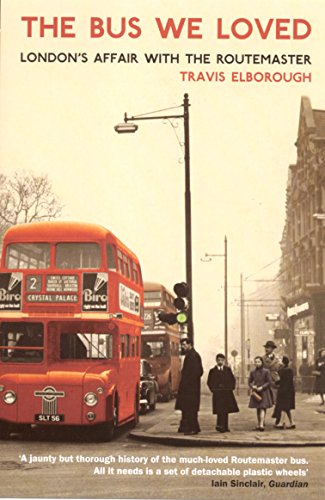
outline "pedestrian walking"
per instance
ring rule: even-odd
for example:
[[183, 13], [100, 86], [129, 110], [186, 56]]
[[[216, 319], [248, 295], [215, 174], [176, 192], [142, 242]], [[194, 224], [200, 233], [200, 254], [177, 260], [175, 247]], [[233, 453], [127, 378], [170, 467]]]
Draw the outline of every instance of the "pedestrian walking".
[[262, 357], [264, 368], [269, 369], [271, 375], [272, 383], [272, 387], [275, 388], [277, 387], [275, 383], [279, 381], [279, 376], [278, 372], [281, 366], [281, 362], [274, 352], [277, 347], [273, 341], [267, 341], [263, 347], [265, 348], [265, 353]]
[[250, 372], [249, 381], [249, 385], [251, 392], [249, 403], [249, 408], [255, 408], [257, 412], [257, 426], [255, 430], [260, 431], [264, 431], [266, 414], [267, 408], [271, 408], [273, 405], [273, 396], [271, 388], [272, 380], [270, 370], [263, 366], [263, 358], [257, 355], [254, 359], [255, 369]]
[[188, 338], [181, 338], [181, 347], [185, 355], [184, 361], [181, 373], [181, 378], [176, 400], [175, 409], [182, 410], [182, 416], [178, 432], [182, 432], [186, 435], [192, 435], [197, 434], [200, 430], [198, 419], [198, 413], [200, 406], [200, 391], [201, 377], [203, 373], [202, 361], [200, 356], [194, 349], [192, 341]]
[[219, 432], [230, 432], [228, 421], [229, 419], [229, 413], [234, 413], [239, 412], [239, 410], [233, 391], [236, 385], [236, 380], [230, 367], [225, 365], [225, 357], [222, 353], [216, 354], [216, 366], [209, 371], [207, 383], [210, 390], [213, 394], [212, 401], [213, 414], [217, 414], [216, 429]]
[[[283, 366], [279, 370], [279, 380], [277, 383], [278, 388], [276, 400], [276, 403], [272, 417], [276, 419], [274, 427], [278, 429], [294, 429], [296, 428], [291, 411], [295, 408], [295, 396], [294, 377], [293, 370], [289, 366], [289, 359], [287, 356], [283, 356], [282, 361]], [[286, 416], [288, 417], [289, 425], [286, 425]]]
[[325, 383], [325, 349], [321, 349], [319, 352], [319, 356], [316, 361], [315, 365], [315, 369], [313, 372], [316, 378], [315, 379], [314, 391], [315, 393], [320, 395], [321, 401], [320, 405], [324, 405]]

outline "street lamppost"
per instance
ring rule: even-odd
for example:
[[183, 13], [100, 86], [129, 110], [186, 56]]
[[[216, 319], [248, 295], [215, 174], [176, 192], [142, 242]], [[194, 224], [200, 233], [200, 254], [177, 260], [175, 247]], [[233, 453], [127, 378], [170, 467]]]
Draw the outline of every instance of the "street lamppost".
[[[192, 280], [192, 250], [191, 227], [191, 201], [190, 178], [190, 147], [189, 124], [189, 97], [187, 93], [184, 94], [183, 104], [177, 107], [183, 107], [183, 114], [171, 114], [155, 115], [156, 111], [135, 116], [127, 116], [127, 113], [124, 114], [124, 123], [117, 124], [114, 128], [117, 133], [134, 133], [138, 128], [137, 124], [131, 122], [135, 121], [156, 120], [183, 119], [184, 127], [184, 154], [185, 176], [185, 234], [186, 256], [186, 281], [189, 287], [189, 293], [188, 297], [189, 301], [188, 322], [188, 336], [194, 342], [193, 309]], [[168, 108], [167, 111], [175, 108]]]
[[245, 382], [246, 372], [246, 368], [245, 363], [246, 365], [245, 346], [245, 314], [244, 303], [245, 305], [244, 298], [243, 276], [241, 272], [240, 279], [240, 321], [241, 343], [241, 378], [243, 385]]
[[224, 257], [224, 348], [226, 360], [228, 359], [228, 290], [227, 267], [227, 238], [225, 235], [224, 242], [224, 254], [211, 254], [205, 253], [206, 260], [201, 258], [201, 261], [207, 262], [211, 261], [215, 257]]
[[[250, 338], [246, 338], [246, 332], [249, 336], [248, 325], [248, 316], [249, 306], [254, 307], [278, 307], [277, 302], [281, 303], [281, 299], [275, 298], [249, 299], [245, 299], [244, 286], [244, 282], [250, 281], [257, 282], [275, 282], [282, 281], [287, 282], [287, 280], [269, 279], [263, 280], [265, 279], [250, 280], [249, 277], [243, 278], [243, 274], [241, 272], [240, 277], [240, 297], [239, 301], [240, 305], [240, 326], [241, 348], [241, 379], [243, 384], [245, 383], [245, 379], [248, 373], [248, 367], [250, 363], [250, 358], [246, 359], [246, 355], [245, 346], [249, 345], [249, 351], [247, 348], [247, 354], [250, 350], [251, 343]], [[244, 311], [246, 306], [246, 312]], [[247, 320], [247, 326], [246, 323], [246, 318]], [[253, 304], [248, 304], [252, 302]]]

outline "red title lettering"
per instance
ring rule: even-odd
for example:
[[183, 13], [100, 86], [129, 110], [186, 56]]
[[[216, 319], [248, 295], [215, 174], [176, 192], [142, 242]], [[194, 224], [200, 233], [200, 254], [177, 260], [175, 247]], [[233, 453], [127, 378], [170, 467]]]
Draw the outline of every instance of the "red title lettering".
[[[239, 40], [245, 40], [251, 37], [259, 38], [263, 40], [271, 39], [282, 40], [304, 40], [310, 36], [312, 29], [310, 22], [305, 19], [276, 18], [262, 19], [258, 18], [250, 19], [241, 17], [227, 23], [222, 17], [215, 20], [216, 30], [216, 39], [225, 40], [232, 38]], [[21, 20], [26, 26], [26, 37], [32, 37], [75, 38], [75, 17], [67, 16], [60, 17], [56, 16], [48, 18], [41, 16], [22, 16]], [[89, 34], [91, 38], [101, 38], [107, 36], [114, 39], [125, 37], [136, 39], [142, 35], [142, 31], [139, 18], [134, 16], [129, 18], [123, 17], [117, 19], [110, 17], [105, 18], [97, 17], [90, 17], [89, 23]], [[176, 19], [171, 17], [163, 20], [157, 17], [155, 21], [161, 38], [165, 39], [169, 38], [176, 39], [182, 38], [191, 39], [203, 39], [202, 29], [203, 18], [189, 18], [183, 17]]]
[[272, 37], [278, 40], [284, 40], [291, 39], [300, 40], [305, 39], [310, 36], [312, 29], [311, 25], [307, 20], [303, 19], [271, 18], [264, 22], [257, 18], [251, 20], [244, 18], [239, 18], [233, 21], [228, 28], [224, 26], [224, 20], [221, 18], [217, 18], [217, 39], [226, 39], [235, 38], [241, 40], [249, 39], [254, 34], [258, 35], [261, 39], [265, 40]]
[[181, 35], [185, 27], [186, 31], [186, 35], [188, 39], [202, 39], [202, 34], [199, 32], [201, 28], [202, 18], [182, 18], [177, 22], [172, 18], [168, 18], [164, 26], [160, 18], [156, 18], [156, 21], [161, 37], [165, 39], [171, 34], [173, 38], [178, 39]]
[[140, 37], [142, 32], [139, 25], [140, 19], [135, 17], [128, 19], [124, 17], [118, 22], [113, 23], [113, 18], [106, 18], [106, 22], [104, 19], [97, 17], [92, 17], [90, 20], [90, 34], [91, 38], [100, 38], [106, 35], [112, 38], [116, 38], [117, 39], [125, 36], [135, 39]]
[[73, 31], [75, 19], [75, 17], [54, 17], [46, 21], [44, 17], [28, 16], [24, 16], [20, 19], [27, 24], [27, 37], [39, 36], [43, 38], [47, 34], [55, 38], [75, 38], [76, 36], [75, 32]]

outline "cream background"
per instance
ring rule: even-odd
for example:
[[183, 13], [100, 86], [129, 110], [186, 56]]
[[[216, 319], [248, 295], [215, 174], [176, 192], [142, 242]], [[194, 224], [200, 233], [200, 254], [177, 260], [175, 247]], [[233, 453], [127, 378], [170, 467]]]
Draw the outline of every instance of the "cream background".
[[[229, 323], [229, 351], [235, 348], [240, 352], [239, 309], [236, 303], [240, 273], [273, 278], [279, 262], [259, 274], [260, 269], [280, 257], [279, 243], [284, 225], [286, 188], [288, 165], [296, 161], [296, 142], [301, 95], [308, 95], [314, 108], [325, 109], [324, 86], [325, 79], [324, 52], [324, 6], [322, 0], [246, 1], [172, 1], [2, 0], [1, 60], [1, 171], [8, 175], [18, 168], [48, 174], [54, 189], [65, 205], [64, 219], [94, 222], [108, 226], [140, 257], [144, 280], [159, 281], [171, 288], [175, 282], [185, 279], [184, 190], [184, 164], [179, 162], [182, 152], [170, 125], [155, 121], [140, 123], [137, 134], [120, 136], [112, 127], [122, 121], [124, 112], [135, 115], [182, 104], [184, 92], [189, 92], [191, 106], [190, 115], [194, 318], [196, 344], [206, 364], [210, 365], [216, 352], [223, 348], [223, 259], [217, 257], [209, 265], [200, 261], [205, 253], [223, 253], [224, 234], [228, 237]], [[222, 17], [226, 26], [237, 17], [260, 18], [266, 22], [271, 17], [307, 18], [314, 31], [308, 39], [299, 41], [260, 40], [256, 35], [245, 41], [215, 39], [215, 26], [217, 17]], [[238, 84], [229, 82], [182, 82], [179, 74], [181, 70], [204, 71], [273, 71], [313, 71], [313, 83]], [[310, 54], [313, 66], [245, 66], [187, 65], [183, 55], [188, 52], [213, 54], [219, 53]], [[26, 38], [26, 25], [19, 20], [22, 15], [76, 16], [77, 39]], [[118, 25], [121, 16], [140, 18], [143, 32], [139, 39], [89, 38], [88, 21], [90, 16], [113, 17]], [[203, 17], [203, 40], [162, 40], [154, 21], [155, 17], [173, 17]], [[86, 52], [90, 61], [86, 64], [20, 63], [18, 54], [43, 51]], [[136, 64], [93, 64], [91, 60], [97, 52], [135, 52], [143, 62]], [[179, 53], [181, 64], [145, 64], [143, 52]], [[181, 141], [184, 134], [181, 121], [177, 129]]]

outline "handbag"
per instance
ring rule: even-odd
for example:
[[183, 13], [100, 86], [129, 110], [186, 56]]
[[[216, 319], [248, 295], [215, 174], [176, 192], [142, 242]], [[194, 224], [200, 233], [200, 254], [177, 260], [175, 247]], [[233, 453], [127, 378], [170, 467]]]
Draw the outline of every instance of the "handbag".
[[262, 396], [259, 395], [256, 391], [252, 391], [251, 394], [251, 395], [253, 398], [254, 399], [258, 402], [260, 402], [262, 400]]
[[317, 370], [313, 370], [312, 373], [312, 375], [316, 376], [320, 376], [321, 374], [321, 372]]

